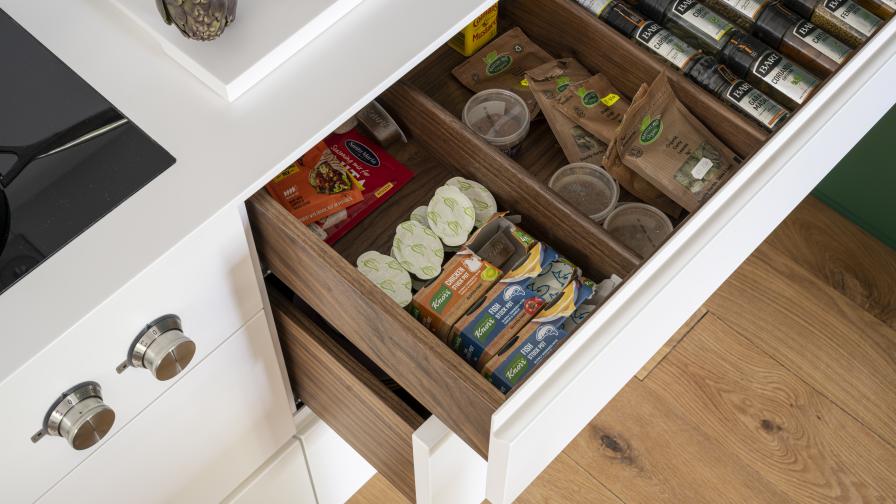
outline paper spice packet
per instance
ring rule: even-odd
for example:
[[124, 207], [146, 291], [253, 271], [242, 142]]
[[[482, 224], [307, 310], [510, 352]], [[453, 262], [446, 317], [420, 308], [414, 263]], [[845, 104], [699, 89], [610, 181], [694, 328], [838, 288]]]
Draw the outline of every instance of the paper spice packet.
[[327, 136], [323, 142], [348, 170], [362, 188], [362, 200], [342, 210], [342, 218], [336, 220], [340, 215], [334, 215], [315, 223], [326, 243], [333, 244], [410, 181], [415, 174], [392, 156], [384, 149], [354, 128], [342, 134], [334, 133]]
[[603, 142], [608, 143], [615, 137], [616, 130], [621, 123], [630, 103], [603, 74], [598, 73], [580, 82], [571, 85], [561, 93], [557, 100], [557, 108], [564, 115]]
[[551, 274], [553, 263], [560, 258], [559, 253], [540, 241], [530, 249], [529, 255], [523, 263], [509, 272], [497, 283], [493, 286], [481, 303], [476, 305], [456, 323], [452, 331], [451, 345], [454, 350], [478, 370], [524, 325], [548, 303], [549, 299], [529, 287], [539, 282], [538, 277]]
[[426, 327], [447, 343], [452, 326], [478, 301], [482, 299], [497, 280], [514, 265], [527, 257], [528, 251], [537, 241], [505, 217], [505, 213], [495, 213], [443, 267], [440, 275], [433, 281], [425, 285], [414, 295], [411, 305], [411, 313]]
[[488, 89], [503, 89], [517, 94], [526, 102], [532, 119], [537, 115], [538, 107], [532, 94], [523, 82], [524, 72], [554, 58], [528, 38], [520, 28], [516, 27], [506, 32], [491, 42], [452, 70], [452, 74], [465, 86], [476, 93]]
[[645, 91], [639, 90], [625, 117], [617, 135], [607, 154], [606, 167], [624, 165], [648, 181], [687, 211], [694, 212], [726, 181], [740, 168], [741, 160], [737, 155], [710, 132], [676, 97], [669, 83], [666, 73], [662, 72]]
[[591, 72], [574, 59], [566, 58], [547, 62], [526, 72], [526, 81], [545, 117], [568, 162], [584, 162], [599, 164], [607, 149], [607, 144], [598, 139], [564, 115], [559, 109], [557, 101], [560, 95], [572, 85], [591, 76]]
[[569, 333], [563, 324], [572, 316], [576, 309], [592, 297], [596, 286], [592, 281], [583, 278], [574, 280], [566, 286], [557, 302], [545, 309], [529, 322], [512, 338], [505, 344], [495, 356], [486, 363], [482, 370], [482, 374], [503, 393], [507, 393], [526, 379], [557, 348], [564, 342]]

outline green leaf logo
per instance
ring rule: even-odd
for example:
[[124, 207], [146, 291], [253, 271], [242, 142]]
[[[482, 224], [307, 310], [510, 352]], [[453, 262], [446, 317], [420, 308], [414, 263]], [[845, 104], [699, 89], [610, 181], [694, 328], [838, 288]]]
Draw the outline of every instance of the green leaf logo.
[[595, 91], [591, 90], [585, 90], [584, 88], [580, 88], [577, 92], [581, 99], [581, 103], [586, 107], [591, 108], [600, 103], [600, 97]]
[[415, 227], [411, 222], [405, 221], [407, 222], [402, 222], [399, 226], [405, 231], [409, 233], [413, 232]]
[[476, 209], [483, 211], [488, 209], [489, 205], [486, 203], [482, 201], [478, 200], [472, 200], [473, 204], [478, 208]]
[[641, 124], [639, 141], [643, 145], [649, 144], [655, 141], [661, 133], [663, 128], [663, 124], [660, 117], [656, 117], [651, 120], [649, 116], [645, 116]]
[[438, 240], [438, 237], [432, 230], [428, 228], [424, 228], [423, 233], [424, 231], [424, 234], [435, 240]]
[[460, 230], [460, 224], [456, 221], [449, 221], [448, 223], [447, 221], [447, 226], [454, 235], [458, 234]]
[[424, 251], [425, 249], [423, 245], [418, 243], [416, 244], [411, 245], [410, 249], [422, 257], [424, 256]]
[[433, 224], [438, 224], [440, 219], [439, 214], [434, 211], [428, 211], [427, 214], [428, 220]]
[[463, 207], [464, 214], [471, 218], [471, 219], [475, 219], [475, 213], [472, 207], [465, 207], [464, 209]]
[[443, 197], [443, 203], [444, 203], [446, 207], [453, 211], [457, 208], [458, 204], [457, 200], [453, 198], [449, 197]]
[[367, 259], [362, 262], [362, 263], [365, 267], [374, 271], [379, 271], [378, 263], [373, 259]]
[[380, 282], [379, 285], [380, 289], [381, 289], [386, 292], [391, 293], [395, 293], [395, 286], [393, 281], [388, 279]]
[[492, 76], [499, 74], [511, 66], [512, 61], [512, 57], [506, 54], [498, 55], [493, 51], [486, 55], [484, 60], [486, 64], [485, 71], [487, 75]]
[[437, 272], [436, 268], [430, 265], [428, 265], [423, 267], [421, 271], [425, 275], [429, 277], [435, 276]]
[[568, 88], [571, 82], [569, 76], [561, 76], [555, 79], [556, 88], [557, 92], [562, 92]]

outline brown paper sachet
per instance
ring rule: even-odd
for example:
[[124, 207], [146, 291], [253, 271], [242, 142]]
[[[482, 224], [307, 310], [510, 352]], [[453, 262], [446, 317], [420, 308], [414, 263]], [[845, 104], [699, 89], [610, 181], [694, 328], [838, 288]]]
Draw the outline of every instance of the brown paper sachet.
[[629, 107], [630, 103], [603, 74], [598, 73], [582, 81], [570, 86], [559, 95], [557, 102], [557, 107], [564, 115], [603, 142], [610, 142], [615, 136], [616, 131]]
[[663, 72], [654, 81], [642, 96], [640, 90], [629, 109], [618, 132], [612, 154], [623, 164], [641, 176], [687, 211], [694, 212], [740, 167], [741, 159], [709, 131], [676, 97], [669, 83], [667, 74]]
[[557, 107], [557, 100], [561, 93], [573, 84], [589, 77], [592, 73], [573, 58], [566, 58], [547, 62], [526, 72], [526, 80], [530, 89], [543, 113], [568, 162], [584, 162], [599, 164], [607, 149], [606, 145], [565, 116]]
[[452, 70], [452, 74], [465, 86], [476, 93], [488, 89], [503, 89], [516, 93], [527, 103], [531, 119], [537, 115], [538, 107], [534, 98], [523, 82], [525, 71], [538, 66], [554, 58], [528, 38], [518, 26], [506, 32], [485, 46], [465, 61]]

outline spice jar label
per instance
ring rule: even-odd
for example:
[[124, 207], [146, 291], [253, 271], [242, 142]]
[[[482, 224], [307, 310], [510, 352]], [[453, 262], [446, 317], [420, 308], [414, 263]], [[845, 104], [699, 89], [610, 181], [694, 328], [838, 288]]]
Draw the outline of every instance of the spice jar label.
[[867, 37], [872, 35], [881, 23], [881, 19], [851, 0], [825, 0], [824, 4], [824, 8], [833, 13], [843, 21], [857, 30]]
[[728, 89], [727, 97], [736, 107], [761, 123], [765, 124], [768, 128], [773, 129], [787, 114], [786, 110], [763, 93], [745, 81], [739, 80]]
[[816, 77], [775, 51], [767, 51], [757, 62], [753, 68], [753, 72], [783, 94], [796, 102], [801, 104], [805, 99], [818, 84]]
[[653, 21], [648, 21], [638, 29], [637, 39], [647, 46], [656, 53], [681, 70], [687, 69], [688, 64], [700, 53], [657, 23]]
[[794, 27], [793, 33], [800, 38], [826, 56], [830, 58], [839, 64], [842, 64], [851, 51], [849, 47], [808, 21], [803, 20]]
[[725, 4], [732, 8], [743, 15], [755, 21], [767, 3], [767, 1], [747, 0], [720, 0]]
[[600, 16], [607, 6], [611, 4], [614, 0], [576, 0], [579, 4], [592, 13], [597, 16]]
[[678, 0], [673, 4], [673, 8], [670, 13], [684, 20], [695, 29], [700, 31], [710, 38], [719, 41], [726, 34], [734, 28], [727, 20], [696, 0]]

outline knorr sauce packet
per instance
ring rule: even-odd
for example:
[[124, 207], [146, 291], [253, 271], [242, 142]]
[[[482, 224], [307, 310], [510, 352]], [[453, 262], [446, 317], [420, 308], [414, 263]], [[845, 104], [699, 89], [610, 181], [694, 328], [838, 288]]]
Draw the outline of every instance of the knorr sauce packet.
[[711, 133], [676, 97], [669, 84], [667, 76], [663, 71], [645, 92], [639, 91], [625, 117], [612, 147], [608, 152], [608, 165], [625, 165], [648, 181], [689, 212], [694, 212], [740, 167], [741, 159]]
[[590, 280], [584, 279], [575, 280], [566, 285], [556, 303], [542, 311], [530, 321], [512, 338], [500, 350], [495, 356], [486, 363], [482, 370], [483, 375], [505, 394], [521, 383], [558, 347], [564, 342], [569, 333], [564, 326], [564, 322], [574, 314], [575, 310], [592, 296], [595, 286]]
[[570, 162], [588, 162], [594, 164], [599, 164], [606, 151], [607, 145], [578, 125], [560, 111], [558, 101], [559, 96], [574, 84], [591, 76], [591, 72], [574, 59], [565, 57], [565, 59], [553, 60], [526, 71], [526, 80], [566, 158]]
[[500, 214], [495, 214], [442, 268], [441, 274], [433, 281], [421, 288], [413, 298], [411, 311], [423, 325], [447, 343], [452, 326], [478, 301], [482, 298], [505, 271], [526, 257], [528, 250], [535, 243], [534, 239]]
[[452, 330], [451, 346], [460, 355], [478, 370], [525, 324], [544, 307], [547, 301], [536, 292], [528, 288], [538, 276], [544, 273], [549, 274], [551, 263], [559, 257], [556, 251], [543, 243], [538, 243], [533, 246], [524, 262], [509, 272], [489, 291], [484, 300], [460, 319]]
[[466, 242], [474, 227], [476, 215], [473, 204], [459, 188], [445, 185], [437, 188], [427, 207], [427, 218], [429, 227], [442, 241], [446, 246], [458, 246]]
[[374, 251], [368, 251], [359, 256], [356, 263], [359, 271], [403, 308], [411, 302], [411, 280], [407, 271], [393, 258]]
[[561, 93], [557, 100], [557, 107], [565, 116], [602, 141], [608, 144], [615, 136], [616, 130], [620, 124], [629, 106], [629, 102], [611, 83], [603, 74], [596, 74], [580, 82], [571, 85]]
[[538, 106], [524, 82], [524, 72], [552, 59], [550, 55], [534, 43], [517, 27], [508, 31], [484, 47], [463, 63], [453, 69], [452, 74], [465, 86], [476, 93], [488, 89], [502, 89], [513, 92], [520, 96], [527, 103], [532, 119], [537, 114]]

